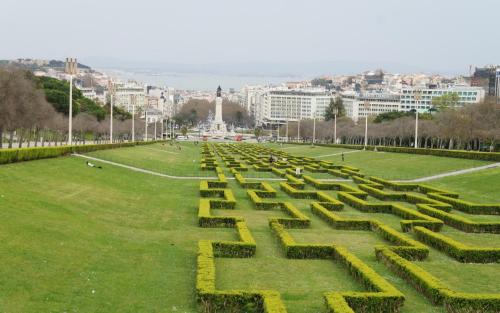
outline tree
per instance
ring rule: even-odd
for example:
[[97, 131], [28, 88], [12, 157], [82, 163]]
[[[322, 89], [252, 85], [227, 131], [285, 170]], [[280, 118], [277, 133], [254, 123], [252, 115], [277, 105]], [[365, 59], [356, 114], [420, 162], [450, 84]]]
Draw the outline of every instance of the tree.
[[458, 106], [460, 98], [458, 94], [459, 93], [453, 92], [451, 93], [447, 93], [437, 97], [433, 98], [432, 102], [433, 106], [439, 110], [450, 108], [455, 108]]
[[[47, 103], [42, 92], [36, 89], [27, 72], [13, 68], [0, 68], [0, 149], [2, 146], [3, 132], [7, 130], [10, 134], [9, 139], [9, 147], [11, 149], [15, 130], [19, 129], [18, 135], [19, 143], [23, 143], [24, 129], [37, 129], [46, 126], [51, 117], [55, 115], [55, 112], [50, 104]], [[30, 130], [27, 134], [31, 134]]]
[[262, 127], [256, 127], [254, 130], [254, 135], [256, 136], [257, 140], [258, 140], [261, 135], [262, 137], [263, 131]]
[[181, 128], [181, 132], [183, 136], [186, 136], [188, 131], [188, 128], [186, 126], [182, 126]]
[[342, 98], [340, 97], [336, 97], [336, 99], [331, 98], [330, 101], [329, 105], [325, 111], [325, 116], [324, 114], [325, 121], [333, 120], [336, 117], [334, 116], [341, 117], [345, 115], [345, 110], [343, 104]]

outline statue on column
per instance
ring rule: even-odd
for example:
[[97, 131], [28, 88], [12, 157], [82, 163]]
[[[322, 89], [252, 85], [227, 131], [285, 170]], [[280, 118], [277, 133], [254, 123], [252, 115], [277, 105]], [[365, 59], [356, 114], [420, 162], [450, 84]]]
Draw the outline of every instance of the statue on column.
[[220, 84], [217, 89], [216, 97], [217, 95], [217, 97], [221, 97], [221, 94], [222, 90], [220, 86]]

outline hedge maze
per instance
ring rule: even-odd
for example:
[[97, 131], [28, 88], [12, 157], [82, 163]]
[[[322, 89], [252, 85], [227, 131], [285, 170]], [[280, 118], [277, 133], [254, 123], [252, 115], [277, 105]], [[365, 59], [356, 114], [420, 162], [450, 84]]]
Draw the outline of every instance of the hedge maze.
[[[458, 194], [423, 184], [396, 183], [377, 177], [367, 177], [356, 168], [289, 154], [284, 152], [250, 144], [203, 144], [201, 169], [215, 172], [217, 179], [200, 182], [200, 197], [198, 209], [198, 227], [215, 227], [234, 228], [238, 241], [200, 240], [198, 251], [196, 292], [201, 312], [288, 312], [279, 290], [226, 290], [217, 288], [216, 258], [254, 258], [259, 246], [244, 218], [238, 215], [238, 199], [233, 192], [238, 188], [244, 191], [256, 214], [263, 211], [276, 212], [277, 216], [268, 218], [269, 231], [277, 241], [275, 247], [288, 259], [319, 259], [331, 261], [341, 266], [350, 277], [361, 285], [364, 291], [345, 291], [325, 290], [323, 296], [326, 312], [401, 312], [408, 297], [382, 275], [353, 253], [349, 242], [317, 243], [303, 243], [291, 230], [299, 229], [306, 231], [315, 227], [312, 216], [327, 223], [326, 229], [371, 232], [384, 243], [373, 247], [376, 259], [387, 268], [389, 273], [400, 278], [431, 306], [441, 307], [451, 313], [500, 312], [500, 293], [466, 293], [420, 266], [428, 260], [431, 252], [445, 255], [456, 262], [481, 264], [500, 263], [500, 248], [474, 245], [449, 236], [443, 229], [448, 228], [461, 234], [500, 233], [500, 204], [482, 204], [461, 200]], [[273, 180], [251, 178], [257, 172], [268, 172], [274, 176]], [[377, 217], [381, 215], [397, 217], [399, 224], [386, 223]], [[229, 210], [235, 214], [219, 214], [218, 210]], [[270, 155], [277, 157], [277, 161], [270, 163]], [[301, 175], [296, 175], [296, 168], [300, 168]], [[348, 209], [358, 213], [345, 214]], [[500, 284], [493, 279], [490, 284]]]

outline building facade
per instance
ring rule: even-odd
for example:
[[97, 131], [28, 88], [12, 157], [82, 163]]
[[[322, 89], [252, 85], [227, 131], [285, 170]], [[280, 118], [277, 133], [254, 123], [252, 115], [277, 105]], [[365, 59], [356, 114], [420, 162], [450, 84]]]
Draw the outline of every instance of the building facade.
[[486, 94], [487, 95], [491, 96], [495, 95], [496, 91], [496, 72], [497, 68], [494, 66], [487, 66], [489, 67], [477, 68], [476, 66], [474, 73], [470, 78], [470, 82], [471, 86], [476, 87], [480, 87], [484, 89]]
[[347, 116], [357, 122], [359, 118], [363, 118], [370, 115], [377, 115], [383, 113], [395, 111], [400, 111], [400, 98], [399, 94], [377, 93], [350, 93], [342, 94], [342, 98], [346, 116]]
[[130, 113], [132, 112], [134, 105], [136, 113], [137, 112], [143, 109], [146, 103], [145, 89], [144, 86], [132, 81], [125, 83], [116, 83], [115, 88], [114, 105], [123, 109]]
[[448, 94], [456, 93], [459, 98], [458, 102], [460, 106], [482, 102], [485, 97], [485, 90], [480, 87], [455, 86], [447, 88], [426, 88], [408, 87], [402, 88], [400, 93], [401, 99], [401, 104], [400, 111], [409, 111], [416, 110], [420, 113], [428, 112], [433, 106], [432, 101], [434, 98]]
[[261, 111], [262, 111], [261, 119], [256, 122], [259, 124], [270, 124], [288, 121], [295, 121], [303, 119], [323, 118], [326, 110], [332, 98], [332, 94], [322, 91], [315, 92], [313, 91], [298, 91], [290, 90], [282, 91], [275, 90], [273, 91], [269, 91], [263, 94]]

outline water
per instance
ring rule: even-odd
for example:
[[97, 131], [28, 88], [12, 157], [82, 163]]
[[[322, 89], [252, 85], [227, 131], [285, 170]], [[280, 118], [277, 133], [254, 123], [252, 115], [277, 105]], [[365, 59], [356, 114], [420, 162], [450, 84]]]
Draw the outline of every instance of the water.
[[174, 72], [158, 71], [147, 69], [135, 70], [115, 69], [105, 69], [99, 70], [112, 76], [124, 80], [135, 80], [149, 85], [158, 86], [167, 86], [185, 90], [215, 90], [219, 84], [226, 90], [233, 87], [236, 91], [246, 85], [263, 85], [272, 84], [277, 85], [289, 81], [300, 81], [311, 78], [299, 75], [267, 76], [238, 75], [201, 73]]

